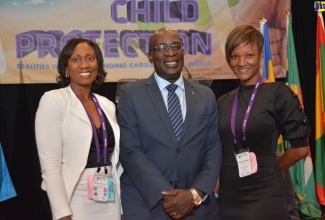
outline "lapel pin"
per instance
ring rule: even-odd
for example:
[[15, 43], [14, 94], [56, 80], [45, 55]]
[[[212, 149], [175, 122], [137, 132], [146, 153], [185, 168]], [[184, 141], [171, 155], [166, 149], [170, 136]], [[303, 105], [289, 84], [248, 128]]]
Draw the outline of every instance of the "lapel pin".
[[191, 94], [194, 95], [195, 94], [194, 91], [191, 91]]

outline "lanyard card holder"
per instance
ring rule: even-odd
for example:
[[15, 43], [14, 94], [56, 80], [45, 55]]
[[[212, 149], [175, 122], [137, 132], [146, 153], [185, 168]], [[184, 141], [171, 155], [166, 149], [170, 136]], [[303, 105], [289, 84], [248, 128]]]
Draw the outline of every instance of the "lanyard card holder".
[[234, 152], [235, 157], [237, 162], [239, 174], [239, 177], [244, 177], [248, 176], [252, 174], [252, 169], [249, 150], [248, 148], [242, 148]]
[[106, 175], [101, 173], [95, 173], [94, 176], [93, 194], [93, 199], [96, 201], [107, 201], [108, 199], [108, 178], [110, 178]]
[[114, 201], [114, 181], [112, 177], [110, 177], [106, 174], [102, 173], [97, 173], [97, 171], [94, 175], [93, 190], [93, 199], [96, 201], [106, 202], [107, 201]]

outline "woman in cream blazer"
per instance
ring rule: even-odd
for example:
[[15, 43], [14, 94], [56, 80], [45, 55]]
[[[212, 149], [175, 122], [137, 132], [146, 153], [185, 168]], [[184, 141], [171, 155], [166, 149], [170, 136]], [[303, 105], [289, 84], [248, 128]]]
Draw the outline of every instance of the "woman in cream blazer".
[[[63, 88], [46, 92], [41, 98], [36, 115], [35, 126], [36, 138], [43, 179], [41, 188], [47, 191], [51, 207], [53, 219], [79, 219], [79, 215], [83, 217], [82, 219], [121, 219], [120, 190], [119, 176], [123, 169], [119, 165], [119, 147], [120, 131], [116, 119], [115, 105], [105, 97], [95, 94], [101, 109], [110, 123], [114, 134], [115, 144], [110, 160], [112, 164], [110, 169], [115, 185], [115, 198], [114, 202], [96, 202], [87, 198], [87, 185], [85, 172], [91, 170], [88, 174], [92, 175], [97, 168], [85, 169], [93, 136], [93, 132], [92, 125], [85, 109], [85, 104], [80, 97], [84, 95], [84, 85], [79, 89], [79, 84], [84, 83], [88, 76], [92, 74], [92, 64], [87, 65], [87, 62], [95, 62], [90, 58], [81, 56], [80, 67], [75, 68], [79, 70], [67, 69], [69, 66], [69, 57], [73, 56], [72, 49], [81, 49], [77, 46], [81, 44], [95, 53], [98, 61], [98, 66], [101, 67], [102, 57], [99, 49], [96, 43], [81, 38], [74, 40], [77, 42], [70, 43], [70, 50], [63, 48], [67, 60], [67, 68], [60, 72], [60, 57], [59, 60], [59, 70], [60, 76], [68, 79], [71, 84]], [[100, 67], [96, 77], [96, 81], [103, 71]], [[84, 186], [80, 193], [79, 186], [83, 180]], [[99, 214], [100, 217], [87, 213], [89, 211]], [[61, 59], [65, 59], [64, 55], [60, 55]], [[71, 66], [75, 65], [75, 60], [73, 60]], [[84, 81], [74, 82], [75, 79]], [[77, 54], [83, 54], [83, 49], [82, 51]], [[95, 51], [90, 49], [95, 47]]]

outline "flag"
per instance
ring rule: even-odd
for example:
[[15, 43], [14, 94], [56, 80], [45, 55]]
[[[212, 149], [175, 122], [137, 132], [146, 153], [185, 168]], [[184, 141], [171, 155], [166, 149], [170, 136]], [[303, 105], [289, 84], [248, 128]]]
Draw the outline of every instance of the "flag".
[[[267, 79], [272, 82], [275, 82], [275, 76], [274, 72], [273, 67], [271, 52], [269, 39], [268, 26], [267, 20], [265, 18], [261, 18], [260, 21], [260, 25], [261, 33], [263, 34], [264, 40], [263, 50], [264, 54], [263, 61], [263, 78], [266, 79]], [[283, 138], [281, 134], [278, 140], [277, 150], [278, 149], [282, 154], [284, 151], [284, 147]]]
[[315, 112], [315, 163], [316, 191], [317, 199], [320, 204], [324, 206], [325, 204], [325, 141], [324, 130], [325, 126], [325, 116], [324, 109], [325, 99], [324, 101], [325, 96], [324, 92], [325, 88], [325, 38], [323, 18], [321, 12], [318, 12], [317, 20], [316, 43], [316, 77]]
[[275, 77], [273, 67], [271, 52], [269, 39], [268, 26], [267, 20], [265, 18], [261, 18], [263, 19], [260, 19], [260, 28], [264, 38], [264, 43], [263, 50], [264, 54], [263, 63], [263, 78], [267, 79], [272, 82], [276, 81], [275, 80]]
[[[321, 214], [319, 205], [316, 200], [315, 185], [315, 180], [311, 155], [310, 150], [307, 157], [302, 159], [290, 168], [290, 171], [294, 189], [294, 191], [299, 199], [299, 201], [297, 205], [297, 209], [302, 213], [307, 216], [314, 217], [319, 217]], [[304, 108], [302, 93], [301, 89], [300, 80], [297, 62], [293, 34], [291, 20], [288, 9], [287, 12], [287, 37], [286, 60], [287, 82], [288, 85], [298, 97], [301, 105]], [[285, 146], [287, 150], [290, 146], [289, 141], [285, 141]]]
[[11, 198], [16, 196], [16, 192], [13, 185], [7, 168], [4, 156], [1, 145], [1, 142], [0, 144], [0, 202]]

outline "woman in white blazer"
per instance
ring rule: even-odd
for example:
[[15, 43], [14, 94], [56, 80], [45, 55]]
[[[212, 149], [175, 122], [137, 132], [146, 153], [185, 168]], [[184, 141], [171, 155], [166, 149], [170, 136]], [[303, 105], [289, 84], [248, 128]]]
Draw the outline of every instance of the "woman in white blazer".
[[58, 74], [57, 81], [63, 88], [46, 92], [42, 97], [36, 114], [35, 129], [38, 152], [42, 171], [42, 189], [46, 190], [50, 202], [53, 218], [62, 220], [81, 219], [107, 219], [112, 220], [121, 219], [120, 190], [119, 178], [122, 168], [119, 164], [119, 143], [120, 133], [116, 118], [115, 105], [106, 98], [91, 92], [103, 83], [107, 74], [103, 68], [103, 58], [101, 50], [95, 42], [80, 38], [70, 39], [61, 51], [58, 61]]

